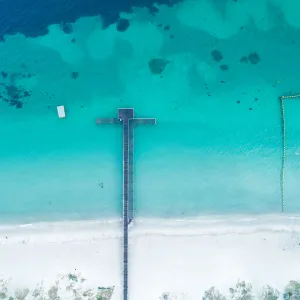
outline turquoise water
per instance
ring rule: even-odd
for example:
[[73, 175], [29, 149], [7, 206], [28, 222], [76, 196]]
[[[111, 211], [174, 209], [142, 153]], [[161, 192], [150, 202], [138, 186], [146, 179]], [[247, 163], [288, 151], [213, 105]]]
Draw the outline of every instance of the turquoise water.
[[[229, 1], [224, 6], [208, 5], [206, 1], [161, 8], [155, 18], [141, 9], [128, 16], [132, 23], [126, 32], [118, 33], [113, 25], [102, 31], [99, 18], [83, 18], [74, 23], [72, 34], [64, 34], [56, 24], [52, 26], [48, 35], [30, 39], [20, 35], [6, 36], [5, 42], [0, 43], [0, 70], [8, 74], [1, 77], [0, 126], [1, 145], [0, 154], [0, 216], [3, 221], [24, 221], [66, 219], [107, 218], [121, 216], [122, 176], [122, 130], [116, 125], [95, 126], [96, 117], [115, 117], [119, 107], [134, 107], [136, 116], [157, 117], [157, 126], [137, 127], [135, 131], [135, 208], [137, 217], [185, 217], [210, 214], [281, 213], [282, 125], [279, 96], [300, 94], [299, 55], [299, 24], [291, 12], [296, 6], [289, 7], [285, 2], [274, 0], [271, 6], [258, 4], [249, 11], [249, 0], [235, 5]], [[297, 213], [300, 209], [298, 198], [300, 192], [297, 181], [299, 169], [299, 124], [300, 98], [286, 103], [287, 155], [285, 185], [285, 213]], [[30, 96], [21, 98], [23, 105], [19, 110], [5, 101], [9, 85], [29, 92]], [[152, 74], [148, 63], [153, 57], [167, 60], [168, 64], [161, 74]], [[241, 62], [241, 58], [255, 52], [259, 57], [257, 64]], [[67, 117], [59, 120], [56, 111], [56, 105], [65, 105]], [[218, 49], [224, 57], [219, 63], [212, 58], [211, 51]], [[198, 8], [201, 12], [198, 21], [192, 16]], [[192, 8], [190, 18], [186, 17], [188, 7]], [[228, 70], [221, 70], [220, 65], [228, 65]], [[164, 30], [164, 25], [170, 25], [170, 30]], [[77, 77], [72, 76], [72, 72], [79, 72]]]

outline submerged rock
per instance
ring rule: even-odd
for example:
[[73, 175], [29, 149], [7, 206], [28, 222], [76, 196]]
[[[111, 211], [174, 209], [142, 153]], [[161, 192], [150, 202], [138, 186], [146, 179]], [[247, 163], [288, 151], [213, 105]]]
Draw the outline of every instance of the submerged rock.
[[1, 71], [1, 77], [2, 75], [3, 79], [6, 79], [8, 75], [8, 73], [3, 71]]
[[73, 79], [77, 79], [79, 75], [79, 72], [77, 72], [73, 71], [71, 74], [71, 78]]
[[68, 34], [72, 33], [73, 31], [73, 29], [72, 24], [68, 23], [62, 22], [60, 25], [61, 30], [65, 33]]
[[129, 22], [130, 21], [124, 18], [120, 18], [117, 23], [117, 31], [121, 32], [125, 32], [128, 28], [130, 24]]
[[248, 63], [249, 62], [249, 58], [246, 56], [244, 56], [240, 58], [240, 62], [243, 63]]
[[150, 70], [152, 74], [161, 74], [169, 63], [169, 61], [164, 59], [156, 58], [155, 59], [151, 59], [148, 63]]
[[220, 66], [220, 68], [222, 71], [226, 71], [229, 70], [229, 66], [225, 64], [224, 64]]
[[223, 57], [222, 53], [218, 50], [213, 50], [211, 53], [211, 55], [215, 61], [220, 62], [223, 58]]
[[31, 91], [28, 91], [21, 87], [13, 85], [14, 84], [10, 84], [8, 85], [4, 85], [3, 84], [4, 88], [0, 93], [0, 101], [3, 101], [9, 104], [9, 106], [15, 107], [15, 108], [19, 109], [23, 107], [26, 98], [31, 96]]
[[253, 64], [258, 64], [260, 62], [260, 58], [258, 54], [255, 52], [251, 53], [250, 53], [248, 57], [248, 58], [252, 65]]

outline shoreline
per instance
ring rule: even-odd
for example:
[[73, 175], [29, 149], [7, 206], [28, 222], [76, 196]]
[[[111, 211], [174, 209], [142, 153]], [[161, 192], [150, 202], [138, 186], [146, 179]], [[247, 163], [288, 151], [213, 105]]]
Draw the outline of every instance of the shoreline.
[[[300, 215], [294, 215], [285, 216], [281, 215], [272, 215], [256, 216], [244, 215], [225, 217], [220, 215], [216, 216], [199, 217], [198, 219], [164, 219], [136, 218], [129, 226], [129, 241], [142, 238], [159, 238], [163, 237], [170, 238], [181, 238], [222, 237], [230, 235], [237, 235], [274, 234], [299, 235], [300, 242]], [[96, 220], [49, 222], [13, 225], [0, 225], [0, 245], [31, 244], [38, 244], [83, 243], [113, 241], [117, 241], [121, 249], [123, 233], [122, 219], [110, 219], [106, 220]]]
[[[139, 235], [144, 231], [148, 233], [159, 234], [159, 229], [167, 235], [169, 229], [170, 236], [177, 231], [185, 235], [193, 232], [200, 235], [205, 233], [218, 234], [245, 232], [260, 231], [300, 231], [300, 214], [278, 214], [256, 215], [241, 214], [239, 215], [213, 215], [199, 216], [196, 218], [135, 218], [129, 228], [132, 235]], [[0, 234], [6, 231], [15, 232], [19, 230], [23, 232], [34, 230], [36, 232], [41, 232], [44, 230], [54, 230], [78, 231], [95, 230], [120, 231], [122, 224], [122, 218], [109, 218], [111, 219], [72, 220], [25, 223], [18, 224], [16, 223], [0, 223]], [[185, 234], [182, 230], [186, 230]], [[199, 228], [203, 229], [197, 231]]]
[[[185, 295], [183, 299], [190, 300], [199, 299], [211, 286], [215, 286], [224, 294], [240, 280], [244, 280], [252, 284], [254, 293], [259, 293], [263, 285], [269, 284], [282, 292], [290, 280], [299, 280], [300, 256], [300, 216], [283, 216], [279, 215], [257, 216], [245, 216], [226, 217], [222, 216], [208, 217], [195, 220], [175, 220], [137, 219], [130, 229], [129, 240], [130, 247], [129, 256], [130, 265], [129, 272], [130, 290], [130, 299], [158, 300], [163, 293], [169, 293], [177, 295]], [[121, 219], [102, 221], [62, 222], [17, 225], [15, 226], [0, 226], [0, 278], [11, 278], [11, 289], [24, 288], [33, 289], [42, 280], [46, 288], [52, 285], [59, 274], [80, 274], [87, 279], [87, 286], [93, 288], [98, 286], [115, 287], [111, 300], [121, 299], [122, 293], [122, 232]], [[32, 270], [29, 275], [28, 270]]]

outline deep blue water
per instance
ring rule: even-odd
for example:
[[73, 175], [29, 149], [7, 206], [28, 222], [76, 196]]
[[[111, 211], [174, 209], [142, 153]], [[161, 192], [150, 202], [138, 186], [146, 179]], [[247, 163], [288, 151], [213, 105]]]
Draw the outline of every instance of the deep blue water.
[[155, 13], [157, 9], [155, 8], [154, 3], [172, 5], [181, 0], [99, 0], [101, 1], [93, 0], [44, 0], [40, 1], [32, 0], [0, 0], [0, 38], [7, 34], [21, 33], [26, 36], [31, 37], [47, 34], [47, 27], [52, 24], [62, 24], [62, 29], [69, 30], [68, 23], [74, 22], [79, 18], [85, 16], [95, 16], [99, 15], [104, 20], [104, 27], [114, 23], [118, 20], [120, 12], [130, 12], [133, 7], [148, 7], [151, 12]]

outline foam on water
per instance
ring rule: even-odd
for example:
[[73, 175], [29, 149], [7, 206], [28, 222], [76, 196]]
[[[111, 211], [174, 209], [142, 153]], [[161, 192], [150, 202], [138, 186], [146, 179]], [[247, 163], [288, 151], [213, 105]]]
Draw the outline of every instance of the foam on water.
[[[300, 217], [296, 215], [285, 216], [281, 215], [263, 215], [259, 217], [255, 215], [235, 216], [232, 215], [228, 218], [216, 215], [211, 217], [204, 216], [196, 219], [179, 219], [175, 220], [157, 219], [144, 219], [138, 218], [130, 225], [130, 236], [133, 238], [137, 237], [158, 236], [180, 236], [184, 237], [195, 236], [211, 236], [231, 234], [251, 234], [263, 232], [272, 233], [281, 233], [300, 234]], [[122, 220], [118, 219], [108, 219], [106, 220], [98, 220], [65, 222], [50, 222], [16, 225], [0, 225], [0, 232], [2, 236], [0, 239], [0, 243], [10, 243], [20, 239], [29, 242], [33, 242], [37, 241], [41, 242], [48, 241], [56, 242], [81, 241], [89, 241], [101, 239], [122, 239]], [[10, 236], [8, 241], [5, 236]]]

